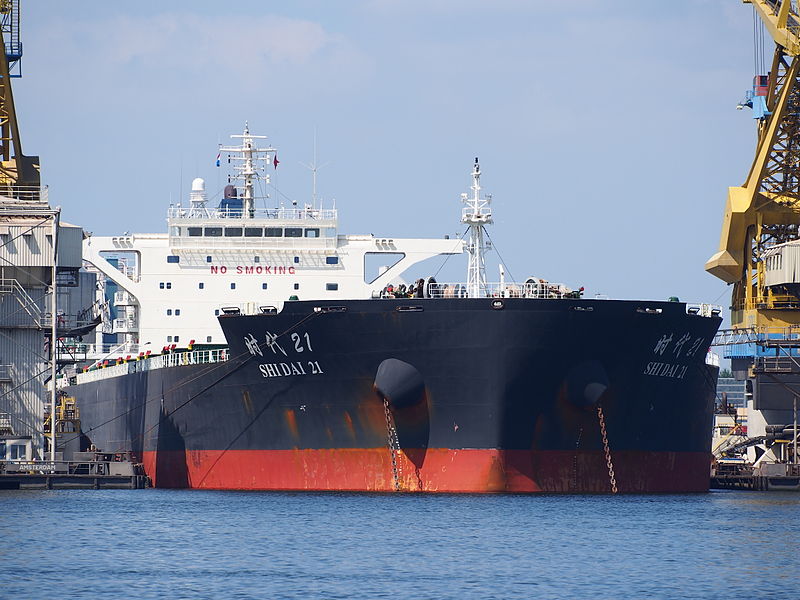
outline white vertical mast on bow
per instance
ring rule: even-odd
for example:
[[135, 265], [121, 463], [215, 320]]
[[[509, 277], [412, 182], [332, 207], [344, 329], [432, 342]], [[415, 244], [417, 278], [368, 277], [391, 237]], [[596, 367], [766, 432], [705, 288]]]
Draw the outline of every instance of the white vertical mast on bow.
[[241, 182], [241, 196], [243, 203], [243, 218], [252, 218], [254, 211], [254, 179], [260, 179], [269, 184], [269, 175], [264, 173], [266, 164], [270, 159], [270, 154], [275, 157], [276, 149], [270, 146], [266, 148], [259, 148], [255, 146], [255, 139], [266, 139], [266, 136], [258, 136], [250, 134], [247, 121], [242, 135], [230, 135], [231, 138], [242, 140], [242, 144], [238, 146], [226, 146], [220, 147], [220, 152], [237, 153], [228, 157], [240, 163], [233, 167], [237, 174], [231, 178]]
[[467, 290], [469, 297], [479, 297], [486, 296], [488, 292], [485, 269], [485, 262], [484, 253], [488, 246], [484, 239], [484, 225], [493, 223], [490, 205], [491, 201], [491, 194], [481, 199], [480, 192], [480, 165], [476, 156], [472, 176], [473, 180], [472, 191], [472, 197], [465, 193], [460, 196], [466, 206], [462, 210], [462, 217], [461, 222], [469, 226], [469, 236], [467, 247], [469, 258], [467, 285]]

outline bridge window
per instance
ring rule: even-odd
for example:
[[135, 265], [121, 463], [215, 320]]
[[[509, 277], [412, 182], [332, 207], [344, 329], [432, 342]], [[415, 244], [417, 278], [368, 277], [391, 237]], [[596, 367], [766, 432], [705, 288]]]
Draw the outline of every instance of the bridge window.
[[329, 291], [337, 291], [338, 289], [338, 283], [326, 283], [326, 290]]
[[244, 237], [263, 237], [264, 232], [262, 228], [258, 227], [246, 227], [244, 230]]
[[335, 265], [339, 263], [339, 261], [338, 256], [330, 256], [326, 257], [326, 264], [331, 265]]
[[305, 237], [308, 238], [316, 238], [320, 237], [320, 232], [319, 228], [307, 228], [309, 229], [305, 229]]
[[268, 237], [282, 237], [283, 232], [282, 228], [273, 228], [267, 227], [269, 228], [265, 228], [265, 236]]
[[206, 227], [204, 232], [206, 237], [222, 237], [222, 227]]
[[167, 263], [179, 263], [180, 261], [180, 257], [176, 255], [168, 255], [167, 258]]
[[188, 227], [188, 236], [193, 237], [197, 237], [202, 236], [202, 228], [200, 227]]
[[242, 237], [243, 233], [243, 229], [240, 227], [225, 227], [225, 237]]
[[288, 228], [288, 227], [284, 229], [284, 233], [285, 237], [303, 237], [303, 228]]

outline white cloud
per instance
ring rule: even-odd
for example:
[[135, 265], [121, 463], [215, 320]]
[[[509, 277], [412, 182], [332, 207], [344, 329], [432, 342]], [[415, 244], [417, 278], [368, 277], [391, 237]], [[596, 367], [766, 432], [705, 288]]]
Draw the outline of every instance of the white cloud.
[[113, 51], [106, 58], [112, 62], [128, 62], [139, 59], [151, 63], [173, 62], [187, 66], [223, 66], [233, 68], [247, 68], [256, 60], [274, 64], [287, 63], [295, 65], [308, 64], [322, 53], [347, 43], [342, 37], [327, 33], [318, 23], [272, 16], [249, 19], [231, 17], [213, 18], [194, 15], [163, 14], [143, 19], [119, 17], [97, 36], [97, 41]]
[[70, 56], [92, 56], [82, 67], [83, 72], [94, 72], [105, 76], [130, 68], [149, 69], [157, 75], [161, 71], [176, 70], [211, 77], [221, 77], [245, 87], [254, 77], [265, 78], [291, 73], [301, 76], [324, 76], [336, 72], [336, 78], [351, 83], [370, 73], [371, 63], [368, 57], [343, 35], [327, 31], [322, 25], [311, 21], [268, 15], [250, 17], [234, 16], [219, 17], [172, 13], [144, 17], [120, 16], [90, 23], [52, 23], [36, 32], [47, 40], [47, 46], [62, 50], [53, 58], [68, 61]]

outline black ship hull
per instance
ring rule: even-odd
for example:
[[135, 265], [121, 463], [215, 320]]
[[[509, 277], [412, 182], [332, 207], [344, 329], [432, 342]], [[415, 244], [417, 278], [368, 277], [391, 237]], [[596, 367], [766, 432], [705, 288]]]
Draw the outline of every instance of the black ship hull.
[[[144, 360], [126, 365], [127, 374], [79, 383], [65, 390], [78, 399], [84, 434], [105, 451], [130, 450], [140, 454], [156, 486], [241, 489], [481, 492], [684, 492], [708, 490], [712, 419], [717, 367], [706, 365], [706, 352], [721, 319], [686, 313], [685, 303], [508, 298], [452, 299], [287, 302], [281, 313], [219, 317], [230, 347], [228, 361], [148, 369]], [[185, 363], [197, 360], [187, 352]]]

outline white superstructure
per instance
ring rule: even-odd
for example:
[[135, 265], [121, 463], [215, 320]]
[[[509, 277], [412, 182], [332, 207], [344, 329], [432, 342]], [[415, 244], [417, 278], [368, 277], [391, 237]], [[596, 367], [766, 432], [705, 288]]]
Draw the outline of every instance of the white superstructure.
[[[252, 313], [262, 306], [280, 307], [289, 299], [366, 299], [400, 277], [403, 272], [416, 263], [438, 255], [463, 253], [464, 244], [462, 240], [378, 238], [371, 235], [339, 235], [336, 209], [319, 207], [313, 204], [288, 208], [256, 208], [255, 182], [268, 180], [263, 166], [276, 163], [275, 147], [258, 148], [246, 125], [239, 146], [222, 148], [234, 163], [236, 185], [228, 185], [218, 207], [207, 206], [203, 179], [193, 180], [189, 207], [169, 207], [167, 234], [125, 234], [111, 237], [91, 236], [84, 241], [84, 259], [106, 277], [116, 283], [119, 289], [114, 298], [118, 316], [111, 325], [123, 345], [117, 350], [121, 354], [149, 349], [156, 354], [166, 345], [225, 344], [225, 340], [216, 318], [224, 307], [237, 307]], [[384, 254], [386, 269], [373, 279], [365, 276], [367, 258]]]

